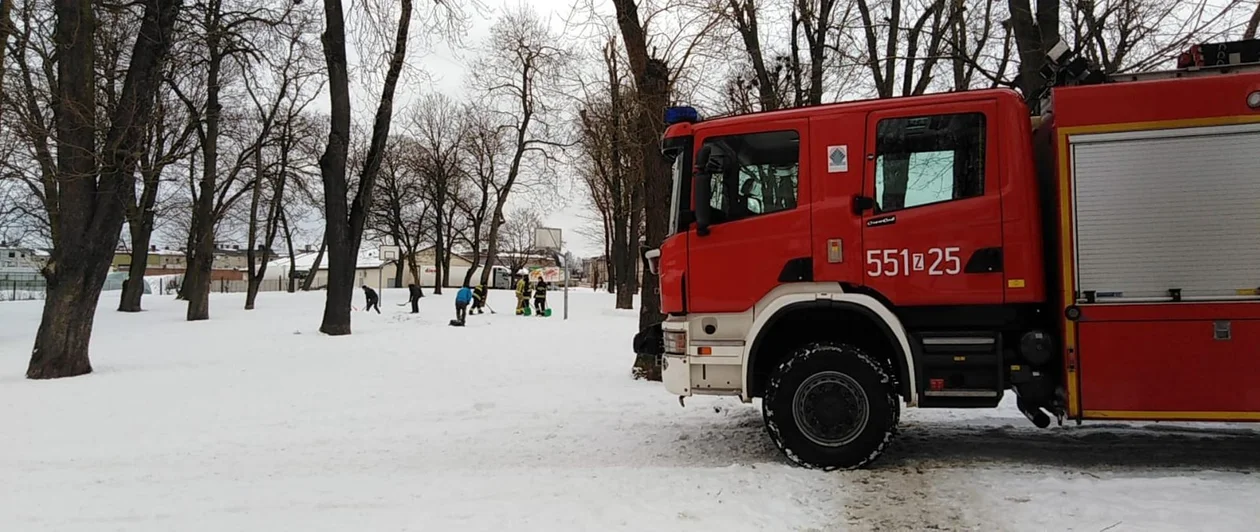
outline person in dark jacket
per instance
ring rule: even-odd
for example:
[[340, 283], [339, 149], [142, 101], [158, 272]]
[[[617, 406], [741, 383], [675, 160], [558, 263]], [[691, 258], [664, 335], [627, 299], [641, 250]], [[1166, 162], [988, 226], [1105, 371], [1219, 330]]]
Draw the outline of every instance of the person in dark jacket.
[[545, 281], [540, 279], [536, 285], [533, 296], [536, 316], [545, 316], [546, 304], [546, 298], [548, 287], [548, 283]]
[[421, 289], [415, 284], [408, 284], [409, 294], [409, 300], [411, 307], [411, 313], [415, 314], [419, 312], [418, 305], [418, 301], [421, 296]]
[[364, 284], [362, 288], [365, 294], [366, 304], [364, 311], [371, 311], [374, 307], [378, 314], [380, 314], [379, 297], [376, 291]]
[[486, 287], [480, 283], [472, 290], [473, 300], [472, 313], [480, 314], [484, 314], [484, 309], [486, 301]]

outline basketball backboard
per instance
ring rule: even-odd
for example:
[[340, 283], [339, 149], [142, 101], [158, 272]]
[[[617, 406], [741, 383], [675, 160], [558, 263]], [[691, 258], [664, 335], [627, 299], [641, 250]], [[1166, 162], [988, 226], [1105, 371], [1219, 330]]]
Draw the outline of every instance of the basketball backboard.
[[539, 228], [535, 230], [534, 243], [535, 248], [541, 251], [557, 251], [561, 249], [562, 239], [562, 231], [558, 228]]

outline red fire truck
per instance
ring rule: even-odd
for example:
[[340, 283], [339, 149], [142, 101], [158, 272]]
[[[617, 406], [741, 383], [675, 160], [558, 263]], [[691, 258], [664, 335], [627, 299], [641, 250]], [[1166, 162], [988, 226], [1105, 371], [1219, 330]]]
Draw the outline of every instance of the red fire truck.
[[1012, 389], [1019, 409], [1039, 427], [1056, 420], [1260, 421], [1260, 74], [1255, 42], [1197, 46], [1171, 71], [1121, 77], [1099, 75], [1060, 47], [1047, 72], [1052, 85], [1034, 111], [1012, 90], [986, 90], [824, 105], [700, 121], [690, 108], [670, 108], [662, 150], [674, 161], [670, 236], [644, 257], [659, 276], [664, 321], [636, 335], [636, 352], [661, 354], [664, 387], [672, 394], [760, 398], [768, 434], [791, 461], [825, 469], [861, 467], [878, 457], [895, 434], [901, 407], [992, 408]]

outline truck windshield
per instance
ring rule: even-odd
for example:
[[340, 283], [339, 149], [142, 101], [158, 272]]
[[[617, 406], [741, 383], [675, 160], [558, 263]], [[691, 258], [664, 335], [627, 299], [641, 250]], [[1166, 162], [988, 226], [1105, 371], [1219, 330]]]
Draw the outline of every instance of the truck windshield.
[[683, 136], [663, 139], [662, 146], [662, 152], [664, 157], [671, 162], [671, 191], [668, 236], [682, 231], [686, 231], [691, 219], [691, 185], [693, 157], [692, 152], [692, 136]]
[[670, 221], [668, 235], [672, 235], [679, 232], [681, 223], [680, 216], [681, 208], [682, 170], [683, 158], [676, 151], [671, 168], [671, 177], [672, 181], [671, 192], [671, 203], [669, 215]]

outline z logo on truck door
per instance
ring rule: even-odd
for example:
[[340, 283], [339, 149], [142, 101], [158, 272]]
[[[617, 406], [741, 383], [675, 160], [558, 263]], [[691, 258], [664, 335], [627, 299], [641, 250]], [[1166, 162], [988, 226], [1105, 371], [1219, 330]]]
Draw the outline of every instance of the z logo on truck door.
[[931, 276], [956, 275], [962, 272], [962, 265], [958, 254], [961, 248], [955, 247], [931, 248], [925, 252], [913, 252], [907, 249], [884, 249], [868, 250], [866, 256], [867, 274], [872, 277], [882, 277], [909, 276], [916, 272], [925, 272]]

